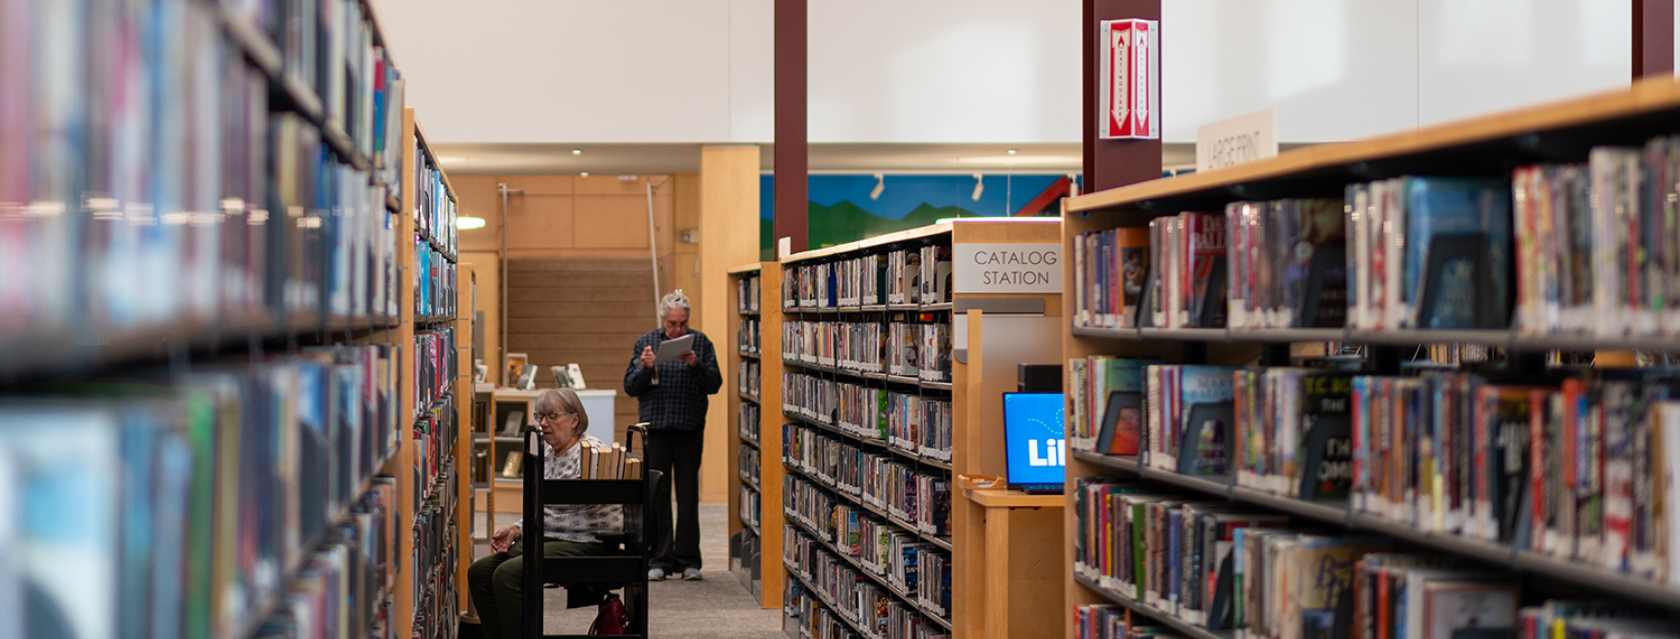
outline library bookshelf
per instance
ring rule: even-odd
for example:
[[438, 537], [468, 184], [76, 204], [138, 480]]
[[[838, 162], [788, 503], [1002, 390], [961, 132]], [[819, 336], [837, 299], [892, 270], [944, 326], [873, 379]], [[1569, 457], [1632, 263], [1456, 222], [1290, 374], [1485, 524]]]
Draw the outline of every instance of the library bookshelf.
[[403, 380], [414, 380], [404, 398], [402, 415], [412, 415], [413, 429], [397, 459], [386, 470], [397, 477], [398, 499], [408, 510], [402, 520], [412, 526], [396, 545], [404, 560], [397, 573], [397, 620], [401, 621], [399, 636], [415, 639], [452, 636], [466, 602], [466, 570], [471, 561], [471, 489], [468, 471], [473, 416], [471, 397], [472, 310], [457, 304], [462, 282], [472, 282], [472, 268], [457, 264], [454, 237], [457, 196], [440, 166], [412, 109], [405, 109], [402, 118], [402, 180], [399, 233], [400, 296], [405, 302], [404, 321], [396, 328], [396, 339], [410, 347], [411, 356], [403, 358]]
[[[0, 91], [15, 99], [13, 116], [52, 125], [6, 141], [13, 160], [0, 174], [35, 173], [35, 184], [0, 179], [0, 252], [8, 257], [0, 340], [0, 593], [47, 593], [46, 598], [0, 597], [0, 636], [111, 635], [139, 627], [161, 636], [254, 637], [287, 632], [302, 616], [337, 620], [323, 631], [350, 636], [443, 637], [455, 626], [451, 586], [459, 582], [450, 541], [414, 526], [418, 518], [445, 525], [459, 494], [454, 479], [453, 336], [470, 345], [470, 328], [455, 316], [452, 232], [453, 196], [418, 134], [371, 6], [358, 0], [327, 14], [292, 16], [319, 28], [314, 40], [275, 41], [258, 16], [225, 2], [148, 6], [105, 19], [60, 21], [34, 38], [36, 55], [0, 71]], [[159, 20], [174, 24], [168, 69], [154, 68], [133, 28]], [[75, 495], [75, 505], [57, 508], [51, 525], [32, 526], [20, 494]], [[85, 83], [129, 87], [124, 100], [93, 100], [63, 89]], [[47, 454], [70, 453], [75, 485], [40, 470]], [[444, 186], [427, 203], [415, 197], [417, 171]], [[140, 116], [123, 106], [150, 102], [158, 113]], [[49, 216], [15, 216], [29, 205], [56, 212]], [[95, 50], [112, 54], [74, 62], [63, 57]], [[11, 41], [28, 22], [0, 27]], [[434, 575], [438, 584], [422, 593], [416, 584]], [[87, 130], [86, 145], [62, 137]], [[415, 548], [417, 531], [437, 544]], [[438, 257], [422, 266], [420, 245]], [[85, 168], [110, 167], [121, 179]]]
[[[781, 359], [775, 355], [781, 352], [780, 269], [776, 263], [756, 263], [729, 268], [730, 303], [738, 315], [728, 334], [733, 338], [720, 347], [728, 353], [724, 377], [735, 384], [727, 396], [728, 413], [733, 417], [729, 479], [731, 568], [766, 610], [781, 606], [784, 574], [776, 565], [782, 554], [783, 513], [780, 507], [783, 482], [781, 463], [782, 433], [778, 407], [781, 403]], [[764, 564], [764, 557], [770, 557], [769, 567]]]
[[[1060, 238], [1059, 219], [975, 220], [949, 222], [783, 257], [779, 289], [765, 288], [766, 302], [781, 311], [780, 375], [781, 399], [783, 491], [777, 503], [785, 519], [782, 561], [788, 583], [783, 601], [787, 629], [816, 634], [835, 628], [866, 635], [876, 622], [962, 636], [992, 636], [1051, 623], [1061, 606], [1057, 571], [1043, 571], [1044, 562], [1060, 564], [1058, 553], [1047, 551], [1039, 561], [1016, 562], [1008, 550], [1032, 547], [1054, 550], [1060, 534], [1060, 500], [1014, 499], [1005, 492], [965, 489], [963, 475], [1004, 475], [1000, 393], [1014, 389], [1018, 363], [1053, 363], [1059, 342], [1060, 289], [1031, 292], [964, 292], [961, 254], [980, 245], [1055, 246]], [[912, 561], [918, 578], [909, 582], [902, 571]], [[838, 584], [827, 584], [831, 574], [848, 575]], [[842, 589], [840, 597], [830, 597], [829, 585]]]
[[[1400, 514], [1374, 511], [1362, 493], [1359, 464], [1373, 464], [1355, 443], [1352, 497], [1312, 500], [1223, 475], [1191, 476], [1149, 463], [1151, 432], [1145, 428], [1141, 455], [1118, 456], [1070, 447], [1064, 526], [1065, 580], [1064, 637], [1083, 637], [1073, 608], [1089, 604], [1119, 606], [1141, 623], [1169, 626], [1189, 637], [1223, 639], [1264, 630], [1211, 628], [1201, 619], [1174, 611], [1179, 602], [1162, 599], [1078, 565], [1081, 522], [1075, 481], [1110, 478], [1185, 502], [1235, 508], [1247, 513], [1288, 515], [1289, 525], [1363, 536], [1405, 551], [1458, 562], [1484, 580], [1512, 584], [1524, 606], [1543, 600], [1587, 598], [1628, 602], [1670, 619], [1680, 607], [1680, 588], [1657, 579], [1636, 560], [1611, 568], [1592, 549], [1616, 535], [1577, 527], [1557, 541], [1540, 542], [1541, 536], [1505, 538], [1474, 528], [1458, 510], [1416, 501]], [[1680, 109], [1680, 84], [1661, 78], [1638, 81], [1620, 90], [1359, 141], [1310, 147], [1248, 164], [1093, 193], [1068, 200], [1064, 208], [1064, 254], [1073, 255], [1082, 234], [1148, 225], [1151, 220], [1185, 211], [1224, 211], [1231, 203], [1288, 198], [1345, 198], [1350, 186], [1405, 176], [1511, 178], [1515, 169], [1536, 164], [1577, 163], [1590, 170], [1601, 146], [1661, 149], [1646, 142], [1675, 133]], [[1407, 359], [1432, 344], [1473, 344], [1491, 347], [1494, 361], [1441, 374], [1486, 380], [1487, 385], [1538, 385], [1537, 398], [1556, 391], [1559, 378], [1617, 379], [1617, 370], [1547, 367], [1558, 352], [1588, 354], [1609, 351], [1674, 351], [1675, 335], [1631, 329], [1624, 332], [1541, 330], [1522, 324], [1520, 292], [1508, 326], [1432, 330], [1417, 328], [1096, 328], [1063, 321], [1063, 362], [1098, 356], [1156, 359], [1165, 364], [1214, 364], [1267, 369], [1301, 364], [1300, 345], [1332, 342], [1342, 354], [1357, 351], [1357, 375], [1398, 378]], [[1534, 462], [1525, 472], [1536, 477], [1575, 472], [1552, 456], [1562, 440], [1522, 439]], [[1536, 481], [1536, 490], [1506, 504], [1550, 508], [1558, 493]], [[1519, 192], [1512, 200], [1517, 251], [1531, 238]], [[1515, 257], [1515, 286], [1530, 285], [1543, 275]], [[1547, 432], [1560, 417], [1535, 403], [1535, 433]], [[1074, 259], [1064, 261], [1064, 280], [1073, 291], [1084, 282]], [[1374, 265], [1349, 246], [1349, 273], [1366, 273]], [[1671, 490], [1659, 479], [1654, 490], [1633, 505], [1642, 510]], [[1063, 318], [1078, 318], [1078, 300], [1071, 294], [1062, 299]], [[1658, 253], [1674, 249], [1680, 238], [1665, 234], [1652, 244]], [[1442, 496], [1440, 484], [1418, 483], [1420, 494]], [[1459, 481], [1447, 470], [1446, 498], [1450, 504]], [[1552, 519], [1535, 519], [1535, 528], [1553, 536]], [[1671, 551], [1656, 551], [1647, 563], [1668, 562]], [[1451, 431], [1426, 414], [1417, 423]], [[1619, 488], [1611, 487], [1593, 497], [1613, 500]], [[1074, 396], [1069, 393], [1069, 426], [1075, 427]], [[1544, 617], [1562, 627], [1575, 619]], [[1570, 431], [1582, 437], [1599, 437], [1593, 430]], [[1515, 521], [1524, 526], [1530, 514], [1522, 510]], [[1457, 449], [1448, 449], [1440, 458], [1456, 459]], [[1661, 193], [1674, 187], [1652, 179]], [[1482, 472], [1471, 461], [1461, 472]], [[1347, 199], [1348, 216], [1360, 209]], [[1146, 398], [1144, 415], [1157, 408]], [[1355, 416], [1354, 441], [1362, 436]]]

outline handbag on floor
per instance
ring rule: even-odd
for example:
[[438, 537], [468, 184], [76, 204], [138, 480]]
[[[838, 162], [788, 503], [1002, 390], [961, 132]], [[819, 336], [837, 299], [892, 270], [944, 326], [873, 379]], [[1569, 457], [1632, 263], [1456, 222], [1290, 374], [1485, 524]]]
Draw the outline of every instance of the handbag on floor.
[[628, 629], [630, 622], [626, 606], [616, 593], [608, 593], [604, 601], [599, 604], [597, 617], [589, 629], [587, 635], [622, 635]]

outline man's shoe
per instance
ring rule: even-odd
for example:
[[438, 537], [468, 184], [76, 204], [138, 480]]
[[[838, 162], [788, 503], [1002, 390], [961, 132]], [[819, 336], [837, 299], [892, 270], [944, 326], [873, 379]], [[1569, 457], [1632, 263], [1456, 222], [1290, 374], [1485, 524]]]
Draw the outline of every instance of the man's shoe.
[[649, 570], [648, 575], [648, 581], [662, 581], [666, 579], [666, 572], [661, 568], [656, 567]]
[[703, 577], [697, 568], [689, 568], [684, 570], [682, 579], [690, 581], [698, 581], [703, 580]]

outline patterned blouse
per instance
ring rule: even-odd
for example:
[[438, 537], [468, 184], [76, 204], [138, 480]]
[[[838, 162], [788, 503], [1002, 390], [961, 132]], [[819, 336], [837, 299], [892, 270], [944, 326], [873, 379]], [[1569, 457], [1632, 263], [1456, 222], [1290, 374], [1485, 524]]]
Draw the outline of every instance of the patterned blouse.
[[[609, 534], [622, 532], [622, 510], [620, 506], [610, 505], [546, 505], [544, 516], [544, 535], [550, 539], [586, 543], [599, 542], [596, 533]], [[553, 449], [544, 440], [542, 447], [545, 460], [544, 479], [572, 479], [581, 477], [581, 444], [575, 444], [557, 457], [553, 455]], [[607, 446], [600, 440], [587, 434], [582, 437], [590, 441], [591, 446], [600, 447]], [[514, 523], [523, 529], [523, 521]]]

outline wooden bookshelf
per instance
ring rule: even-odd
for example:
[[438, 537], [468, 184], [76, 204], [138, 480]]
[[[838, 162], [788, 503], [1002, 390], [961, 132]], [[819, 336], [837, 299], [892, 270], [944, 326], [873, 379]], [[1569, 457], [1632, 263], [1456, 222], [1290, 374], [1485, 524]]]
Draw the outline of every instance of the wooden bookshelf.
[[[1001, 409], [1003, 392], [1016, 390], [1018, 363], [1057, 363], [1063, 303], [1060, 290], [1031, 293], [959, 293], [952, 285], [947, 302], [842, 306], [784, 305], [783, 291], [768, 292], [784, 320], [869, 322], [891, 323], [895, 317], [928, 317], [951, 330], [951, 382], [938, 382], [792, 359], [771, 350], [766, 334], [765, 352], [771, 359], [782, 357], [783, 372], [799, 372], [846, 383], [950, 401], [952, 416], [950, 460], [860, 436], [826, 420], [786, 411], [780, 419], [809, 427], [850, 447], [881, 454], [948, 482], [950, 489], [950, 537], [936, 536], [851, 494], [841, 487], [784, 460], [783, 471], [826, 490], [838, 504], [846, 504], [915, 536], [938, 553], [949, 553], [951, 571], [951, 609], [942, 613], [863, 568], [862, 563], [833, 547], [825, 549], [857, 565], [859, 572], [933, 624], [960, 637], [1027, 636], [1055, 621], [1062, 607], [1059, 570], [1045, 569], [1062, 561], [1056, 550], [1061, 534], [1061, 498], [1032, 497], [1004, 490], [971, 494], [960, 486], [961, 475], [1005, 475]], [[976, 218], [938, 224], [789, 256], [781, 262], [784, 283], [792, 269], [932, 244], [951, 248], [953, 280], [964, 266], [957, 261], [961, 245], [1057, 245], [1061, 239], [1060, 220]], [[805, 536], [820, 540], [817, 531], [789, 516]], [[788, 581], [806, 581], [789, 564]], [[869, 620], [842, 619], [861, 628]]]
[[[776, 567], [782, 555], [782, 528], [784, 524], [781, 502], [783, 475], [780, 459], [782, 449], [780, 363], [782, 322], [779, 301], [782, 274], [775, 262], [742, 265], [729, 269], [729, 308], [735, 310], [728, 332], [729, 340], [715, 346], [726, 354], [727, 363], [722, 372], [727, 389], [729, 424], [728, 519], [732, 553], [730, 567], [767, 610], [782, 606], [784, 572]], [[737, 386], [739, 370], [748, 362], [759, 364], [759, 386], [754, 393], [742, 394]], [[742, 350], [740, 320], [756, 320], [759, 324], [758, 353]], [[740, 515], [743, 489], [759, 494], [758, 522], [755, 526]], [[759, 406], [757, 441], [748, 438], [743, 432], [741, 417], [742, 407], [750, 405]], [[758, 451], [760, 470], [756, 477], [740, 466], [739, 455], [745, 447]], [[743, 298], [740, 283], [757, 278], [760, 290], [757, 299]]]
[[[422, 328], [455, 328], [454, 345], [458, 359], [450, 393], [455, 396], [456, 431], [445, 473], [452, 473], [456, 499], [453, 515], [455, 555], [463, 560], [447, 573], [453, 577], [437, 587], [453, 589], [455, 609], [443, 611], [432, 623], [453, 627], [466, 601], [465, 570], [470, 563], [470, 546], [462, 543], [471, 535], [470, 518], [463, 515], [470, 506], [471, 475], [466, 465], [470, 459], [472, 424], [471, 382], [472, 307], [458, 303], [456, 313], [447, 316], [419, 317], [415, 308], [416, 284], [418, 263], [416, 241], [423, 241], [454, 263], [454, 250], [418, 228], [415, 217], [421, 205], [416, 177], [422, 162], [437, 167], [436, 159], [419, 128], [413, 108], [404, 110], [402, 136], [403, 152], [401, 202], [396, 217], [398, 223], [399, 305], [402, 320], [390, 337], [403, 348], [401, 401], [400, 446], [398, 455], [383, 470], [396, 478], [401, 527], [396, 549], [402, 560], [396, 575], [392, 622], [400, 639], [411, 639], [416, 633], [415, 570], [421, 561], [414, 549], [415, 530], [413, 505], [426, 495], [428, 487], [416, 485], [417, 473], [416, 447], [411, 432], [419, 413], [428, 407], [418, 405], [413, 390], [416, 371], [415, 333]], [[457, 268], [455, 285], [459, 294], [461, 282], [472, 278], [471, 268]], [[444, 186], [451, 201], [457, 198], [444, 177]]]
[[[1673, 134], [1680, 111], [1680, 84], [1668, 77], [1635, 81], [1629, 88], [1363, 140], [1294, 150], [1266, 160], [1174, 178], [1162, 179], [1080, 196], [1065, 202], [1064, 254], [1070, 255], [1081, 233], [1146, 225], [1150, 219], [1183, 211], [1222, 211], [1229, 202], [1300, 197], [1341, 197], [1346, 185], [1406, 175], [1457, 176], [1509, 176], [1512, 168], [1535, 163], [1585, 162], [1589, 148], [1602, 145], [1638, 145], [1655, 136]], [[1344, 502], [1295, 499], [1234, 485], [1230, 481], [1182, 475], [1145, 466], [1135, 457], [1117, 457], [1080, 451], [1070, 454], [1067, 465], [1069, 487], [1078, 477], [1128, 477], [1217, 501], [1238, 503], [1339, 529], [1382, 534], [1405, 545], [1464, 558], [1529, 584], [1544, 584], [1561, 593], [1579, 589], [1582, 598], [1635, 601], [1672, 612], [1680, 607], [1680, 589], [1604, 568], [1454, 533], [1437, 532], [1355, 511]], [[1261, 362], [1261, 346], [1325, 341], [1362, 344], [1375, 349], [1409, 349], [1438, 342], [1484, 344], [1503, 348], [1512, 357], [1541, 355], [1550, 350], [1674, 350], [1674, 339], [1648, 337], [1599, 337], [1583, 335], [1521, 335], [1515, 329], [1366, 331], [1336, 328], [1233, 330], [1221, 328], [1165, 329], [1092, 329], [1063, 322], [1062, 361], [1096, 355], [1159, 358], [1169, 362], [1251, 365]], [[1209, 631], [1074, 573], [1075, 494], [1067, 493], [1064, 522], [1064, 637], [1076, 637], [1072, 606], [1111, 602], [1201, 639], [1226, 639], [1231, 631]], [[1064, 285], [1075, 286], [1075, 266], [1070, 258], [1063, 266]], [[1075, 298], [1069, 294], [1062, 302], [1064, 319], [1075, 316]]]

